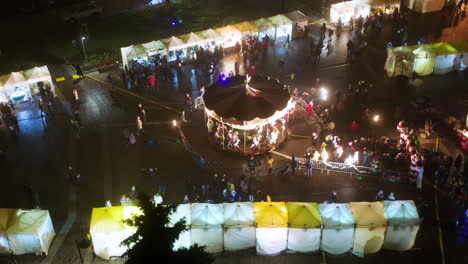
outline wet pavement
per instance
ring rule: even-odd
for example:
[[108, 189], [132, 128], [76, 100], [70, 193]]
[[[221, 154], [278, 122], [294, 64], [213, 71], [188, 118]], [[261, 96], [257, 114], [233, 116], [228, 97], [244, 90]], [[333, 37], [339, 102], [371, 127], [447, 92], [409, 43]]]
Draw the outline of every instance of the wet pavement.
[[[103, 206], [106, 199], [117, 205], [121, 195], [129, 193], [133, 184], [138, 190], [153, 193], [157, 189], [140, 170], [152, 167], [159, 168], [162, 181], [167, 187], [166, 202], [181, 202], [185, 191], [184, 182], [189, 179], [198, 184], [211, 181], [211, 172], [200, 170], [178, 140], [177, 130], [171, 126], [171, 121], [179, 117], [178, 112], [165, 109], [143, 98], [122, 92], [111, 93], [109, 86], [89, 78], [72, 82], [73, 69], [66, 65], [49, 65], [52, 74], [57, 77], [65, 76], [67, 80], [56, 85], [58, 99], [54, 117], [41, 118], [36, 105], [26, 103], [20, 107], [18, 115], [21, 132], [16, 141], [2, 127], [0, 139], [8, 159], [2, 166], [2, 178], [7, 190], [0, 195], [0, 207], [28, 207], [27, 195], [20, 194], [30, 184], [38, 194], [41, 207], [50, 210], [57, 236], [53, 243], [49, 257], [20, 256], [23, 263], [79, 263], [79, 257], [74, 244], [75, 239], [79, 240], [89, 227], [91, 208]], [[422, 77], [423, 85], [417, 88], [409, 88], [406, 82], [387, 78], [383, 70], [386, 43], [393, 38], [393, 26], [387, 22], [382, 33], [371, 41], [362, 61], [350, 65], [346, 59], [346, 42], [351, 38], [358, 42], [360, 38], [355, 32], [343, 31], [341, 35], [332, 37], [333, 51], [328, 57], [323, 51], [320, 64], [315, 65], [308, 58], [308, 40], [294, 40], [288, 48], [280, 44], [269, 48], [265, 58], [261, 57], [257, 65], [258, 74], [277, 77], [303, 91], [309, 89], [315, 77], [320, 77], [329, 89], [346, 89], [348, 84], [362, 79], [375, 85], [369, 92], [372, 99], [370, 106], [382, 113], [383, 123], [372, 131], [376, 136], [396, 136], [393, 114], [396, 105], [401, 105], [406, 120], [421, 127], [421, 114], [416, 112], [409, 102], [414, 96], [427, 95], [443, 116], [465, 114], [468, 95], [466, 87], [467, 72], [457, 72], [439, 76]], [[265, 187], [275, 200], [322, 202], [332, 190], [337, 190], [341, 202], [372, 200], [377, 190], [394, 191], [398, 199], [419, 200], [412, 185], [383, 183], [374, 179], [359, 180], [348, 175], [315, 172], [312, 182], [306, 183], [304, 177], [285, 178], [274, 176], [266, 179]], [[423, 260], [428, 263], [439, 263], [440, 255], [438, 236], [434, 214], [434, 192], [428, 183], [422, 197], [430, 203], [430, 217], [420, 230], [415, 249], [404, 253], [383, 252], [361, 259], [349, 254], [338, 256], [325, 255], [326, 263], [415, 263]], [[158, 91], [135, 91], [150, 99], [180, 111], [185, 92], [191, 92], [194, 97], [198, 96], [200, 87], [208, 83], [207, 79], [191, 66], [184, 66], [180, 83], [158, 83]], [[256, 256], [254, 251], [224, 253], [217, 257], [216, 263], [323, 263], [322, 255], [284, 255], [273, 257]], [[452, 217], [449, 205], [441, 209], [447, 263], [459, 263], [468, 245], [457, 243], [457, 236], [451, 228]], [[218, 169], [235, 178], [240, 176], [245, 157], [222, 155], [207, 147], [202, 139], [193, 141], [193, 146], [211, 157], [217, 157]], [[136, 145], [127, 147], [122, 134], [125, 128], [135, 131], [136, 105], [141, 102], [146, 110], [148, 123], [144, 125], [146, 135], [138, 137]], [[72, 87], [77, 88], [82, 102], [81, 115], [83, 126], [78, 140], [72, 132], [70, 121], [72, 114]], [[309, 139], [291, 139], [276, 151], [286, 154], [304, 153]], [[237, 60], [240, 64], [240, 74], [245, 73], [246, 68], [241, 57], [230, 55], [218, 67], [218, 71], [229, 72]], [[361, 113], [351, 110], [346, 116], [336, 117], [337, 129], [345, 134], [351, 118], [360, 118]], [[81, 183], [77, 186], [72, 185], [62, 172], [67, 165], [72, 165], [81, 175]], [[415, 26], [430, 22], [437, 25], [437, 15], [411, 17]], [[83, 250], [85, 263], [105, 263], [92, 257], [88, 250]], [[292, 131], [306, 135], [308, 127], [298, 124]], [[442, 191], [439, 204], [451, 204], [447, 197]], [[160, 140], [160, 146], [152, 146], [147, 143], [151, 138]], [[108, 75], [94, 72], [90, 76], [104, 80]], [[318, 38], [318, 25], [314, 25], [310, 37]], [[419, 32], [409, 34], [412, 40], [419, 38]], [[457, 153], [448, 138], [448, 150]], [[284, 159], [275, 156], [282, 167]], [[427, 149], [431, 148], [431, 141], [427, 141]], [[290, 73], [295, 73], [295, 79], [291, 80]], [[362, 134], [371, 132], [363, 128]], [[280, 59], [286, 62], [280, 65]]]

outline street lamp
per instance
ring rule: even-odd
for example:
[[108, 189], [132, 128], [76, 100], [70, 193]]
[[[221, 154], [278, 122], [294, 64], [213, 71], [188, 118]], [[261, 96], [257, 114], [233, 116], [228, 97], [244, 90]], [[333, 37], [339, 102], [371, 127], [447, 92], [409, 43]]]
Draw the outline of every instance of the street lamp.
[[84, 62], [87, 63], [88, 61], [88, 60], [85, 48], [84, 41], [85, 39], [86, 41], [86, 37], [82, 36], [81, 38], [82, 50], [83, 48]]
[[380, 116], [377, 114], [373, 116], [373, 120], [374, 122], [378, 122], [380, 120]]

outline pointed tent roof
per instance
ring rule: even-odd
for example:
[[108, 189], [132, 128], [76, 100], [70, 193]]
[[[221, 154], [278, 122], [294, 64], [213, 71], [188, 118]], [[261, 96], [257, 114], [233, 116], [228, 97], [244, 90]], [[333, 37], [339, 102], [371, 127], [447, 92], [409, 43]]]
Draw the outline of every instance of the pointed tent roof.
[[97, 233], [106, 232], [118, 232], [124, 230], [124, 226], [123, 222], [124, 216], [124, 206], [115, 206], [113, 207], [109, 207], [93, 208], [92, 213], [90, 227], [90, 233], [97, 232]]
[[0, 233], [6, 231], [12, 220], [17, 211], [17, 209], [1, 208], [0, 209]]
[[207, 41], [215, 41], [223, 39], [223, 36], [216, 31], [212, 29], [208, 29], [203, 31], [197, 32], [198, 35]]
[[179, 38], [172, 36], [172, 37], [165, 39], [161, 40], [166, 44], [167, 49], [170, 51], [172, 51], [184, 48], [185, 46], [185, 45], [184, 41]]
[[3, 82], [2, 86], [7, 87], [16, 87], [21, 86], [26, 84], [26, 79], [24, 76], [22, 72], [13, 72], [8, 75], [7, 79], [4, 79]]
[[434, 57], [435, 56], [435, 52], [430, 46], [430, 45], [425, 44], [427, 45], [420, 45], [417, 49], [413, 50], [413, 52], [416, 56], [418, 58]]
[[232, 25], [239, 30], [240, 30], [242, 34], [253, 34], [258, 33], [259, 30], [258, 29], [255, 24], [248, 22], [242, 22], [240, 23]]
[[313, 228], [320, 228], [322, 221], [319, 210], [319, 206], [317, 203], [295, 202], [290, 202], [286, 204], [287, 208], [288, 214], [289, 227], [296, 228], [304, 228], [308, 229]]
[[147, 56], [147, 50], [141, 45], [131, 45], [127, 51], [127, 58], [129, 59], [133, 59], [141, 57], [143, 57]]
[[450, 45], [454, 48], [460, 53], [464, 52], [462, 53], [468, 52], [468, 41], [456, 41], [452, 42], [448, 42], [449, 46]]
[[229, 25], [222, 27], [216, 29], [216, 31], [224, 37], [232, 35], [237, 35], [235, 34], [242, 35], [241, 31], [233, 26]]
[[330, 204], [320, 204], [320, 212], [324, 228], [345, 228], [354, 227], [354, 219], [352, 213], [350, 209], [349, 204], [341, 203], [332, 203]]
[[382, 202], [350, 202], [349, 205], [354, 217], [355, 222], [358, 227], [371, 227], [386, 226], [387, 222], [383, 208]]
[[439, 43], [429, 44], [429, 47], [435, 51], [437, 57], [438, 56], [445, 55], [456, 54], [457, 52], [457, 50], [447, 42], [443, 42]]
[[26, 235], [33, 234], [38, 234], [44, 223], [49, 216], [49, 212], [46, 210], [23, 210], [19, 209], [13, 216], [11, 220], [11, 224], [7, 230], [7, 234], [17, 234], [15, 235], [22, 234]]
[[250, 21], [254, 24], [255, 24], [259, 31], [262, 31], [270, 29], [275, 27], [273, 23], [272, 23], [268, 20], [264, 18], [261, 18], [256, 20]]
[[284, 15], [278, 14], [278, 15], [267, 18], [268, 20], [276, 26], [289, 25], [293, 23], [289, 18]]
[[166, 46], [162, 41], [158, 40], [159, 41], [153, 41], [146, 43], [141, 44], [141, 45], [146, 51], [151, 52], [162, 52], [166, 50]]
[[51, 78], [51, 76], [47, 66], [44, 66], [40, 67], [34, 67], [34, 68], [23, 71], [25, 77], [28, 81], [32, 82], [36, 82], [49, 78]]
[[224, 213], [223, 204], [196, 203], [191, 205], [191, 208], [192, 228], [219, 228], [223, 225], [224, 219]]
[[420, 221], [417, 209], [413, 201], [384, 201], [383, 204], [386, 217], [390, 225], [399, 225], [403, 224], [410, 225], [419, 224]]
[[255, 208], [256, 226], [257, 228], [268, 227], [287, 227], [288, 223], [288, 214], [286, 206], [284, 202], [257, 202], [253, 204]]
[[189, 47], [202, 44], [205, 43], [205, 40], [195, 33], [191, 32], [191, 33], [183, 35], [180, 36], [180, 40], [181, 39], [185, 42], [185, 46], [188, 47]]
[[254, 226], [255, 220], [254, 208], [254, 204], [249, 202], [239, 202], [235, 203], [226, 203], [224, 206], [224, 227], [247, 227]]
[[308, 21], [308, 17], [300, 11], [299, 10], [295, 10], [297, 11], [294, 11], [284, 14], [286, 16], [295, 23], [301, 22], [304, 21]]

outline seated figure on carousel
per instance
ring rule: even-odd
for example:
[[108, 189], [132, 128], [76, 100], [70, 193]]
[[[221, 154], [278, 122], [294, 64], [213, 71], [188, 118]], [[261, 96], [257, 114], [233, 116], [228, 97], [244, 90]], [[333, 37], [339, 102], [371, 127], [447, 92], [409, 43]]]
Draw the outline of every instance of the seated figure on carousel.
[[255, 150], [259, 150], [259, 146], [263, 139], [262, 135], [261, 134], [257, 134], [253, 136], [253, 141], [250, 147], [250, 149]]
[[274, 126], [270, 133], [269, 144], [274, 145], [276, 144], [278, 139], [279, 133], [278, 128], [277, 130]]
[[232, 134], [231, 138], [230, 143], [232, 147], [236, 149], [240, 149], [239, 144], [240, 142], [238, 134], [238, 131], [236, 131]]

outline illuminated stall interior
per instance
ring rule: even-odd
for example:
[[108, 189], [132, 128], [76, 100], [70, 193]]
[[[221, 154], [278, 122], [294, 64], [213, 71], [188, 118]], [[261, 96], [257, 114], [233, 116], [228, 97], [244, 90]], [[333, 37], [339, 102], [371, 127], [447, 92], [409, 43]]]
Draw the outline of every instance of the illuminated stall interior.
[[275, 34], [274, 38], [276, 43], [285, 41], [288, 35], [291, 37], [292, 35], [292, 31], [293, 23], [289, 18], [284, 15], [279, 14], [279, 15], [274, 16], [267, 18], [275, 27]]
[[370, 5], [371, 11], [375, 11], [377, 12], [381, 11], [386, 14], [394, 14], [392, 13], [396, 10], [395, 9], [401, 10], [400, 9], [401, 0], [360, 0], [361, 3]]
[[277, 147], [287, 137], [289, 116], [295, 106], [288, 92], [280, 82], [273, 78], [247, 75], [221, 79], [207, 89], [203, 97], [205, 105], [206, 119], [209, 141], [221, 149], [242, 154], [257, 154], [266, 152]]
[[345, 26], [349, 26], [350, 18], [357, 19], [361, 17], [365, 19], [370, 13], [370, 6], [367, 4], [361, 2], [363, 1], [346, 1], [348, 2], [343, 2], [331, 5], [330, 12], [330, 22], [336, 24], [341, 17], [342, 24]]

